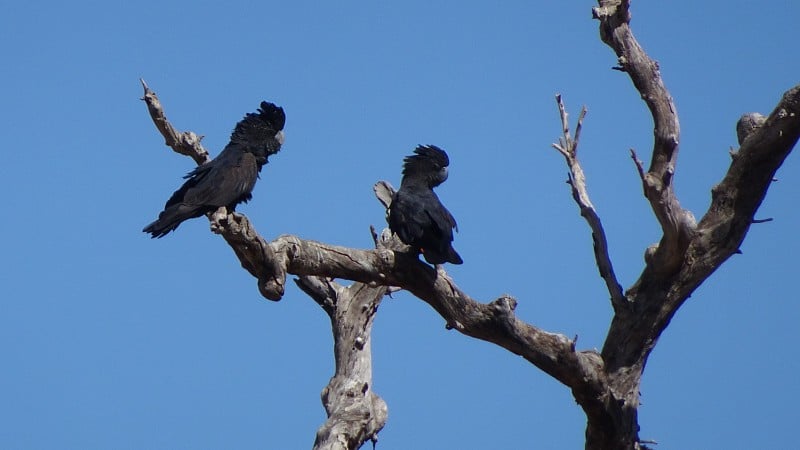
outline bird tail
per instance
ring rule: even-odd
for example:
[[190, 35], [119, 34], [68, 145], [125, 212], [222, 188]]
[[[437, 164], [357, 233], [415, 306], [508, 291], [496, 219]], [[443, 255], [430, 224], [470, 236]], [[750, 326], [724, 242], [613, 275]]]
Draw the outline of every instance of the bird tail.
[[458, 265], [463, 263], [463, 261], [459, 254], [456, 251], [451, 245], [448, 250], [447, 258], [447, 262]]
[[151, 234], [151, 238], [160, 238], [174, 230], [184, 221], [191, 218], [198, 217], [203, 214], [202, 210], [182, 204], [178, 204], [169, 207], [159, 214], [158, 219], [145, 227], [142, 231]]
[[437, 264], [443, 264], [447, 262], [458, 265], [463, 263], [463, 260], [452, 246], [448, 246], [447, 250], [443, 253], [439, 253], [429, 248], [420, 249], [424, 258], [428, 263], [436, 265]]

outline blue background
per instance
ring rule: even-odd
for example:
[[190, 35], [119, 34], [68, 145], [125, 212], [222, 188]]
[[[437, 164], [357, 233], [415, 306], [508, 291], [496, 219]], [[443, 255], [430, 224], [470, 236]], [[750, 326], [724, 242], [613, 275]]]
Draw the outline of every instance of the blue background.
[[[589, 2], [158, 2], [19, 2], [5, 4], [0, 19], [2, 108], [0, 114], [0, 188], [4, 194], [0, 268], [0, 447], [9, 449], [210, 448], [309, 448], [325, 415], [318, 397], [333, 371], [331, 331], [324, 311], [292, 285], [280, 304], [265, 301], [222, 239], [210, 233], [205, 219], [185, 223], [176, 233], [155, 242], [139, 230], [153, 219], [194, 162], [165, 148], [146, 111], [138, 79], [142, 76], [159, 95], [174, 126], [205, 135], [204, 144], [214, 156], [224, 146], [236, 121], [265, 98], [286, 107], [286, 145], [264, 170], [251, 203], [240, 208], [267, 239], [286, 233], [340, 245], [370, 248], [369, 225], [384, 226], [384, 213], [372, 193], [372, 183], [383, 178], [398, 186], [402, 159], [419, 143], [437, 144], [450, 152], [452, 176], [437, 192], [461, 225], [455, 243], [466, 264], [447, 269], [466, 293], [487, 302], [506, 292], [519, 299], [518, 316], [546, 330], [579, 337], [579, 349], [601, 348], [612, 310], [593, 259], [590, 234], [568, 192], [564, 161], [549, 145], [561, 135], [554, 95], [561, 92], [574, 119], [583, 103], [589, 107], [580, 152], [593, 202], [603, 218], [619, 280], [628, 287], [642, 270], [644, 249], [661, 236], [628, 153], [633, 147], [648, 164], [653, 130], [649, 115], [626, 75], [609, 69], [616, 64], [613, 52], [600, 42]], [[641, 438], [658, 440], [660, 448], [782, 448], [794, 441], [798, 416], [797, 281], [800, 169], [794, 154], [786, 161], [757, 216], [776, 220], [753, 226], [742, 248], [680, 309], [649, 360], [642, 384]], [[374, 329], [374, 389], [389, 403], [389, 422], [380, 435], [379, 449], [582, 448], [585, 418], [566, 388], [508, 351], [448, 331], [434, 310], [404, 292], [383, 302]], [[632, 26], [643, 46], [659, 63], [682, 120], [681, 154], [676, 179], [678, 197], [699, 219], [709, 204], [711, 188], [727, 171], [737, 117], [748, 111], [770, 112], [783, 92], [800, 81], [796, 41], [798, 2], [713, 1], [700, 10], [693, 2], [634, 2]]]

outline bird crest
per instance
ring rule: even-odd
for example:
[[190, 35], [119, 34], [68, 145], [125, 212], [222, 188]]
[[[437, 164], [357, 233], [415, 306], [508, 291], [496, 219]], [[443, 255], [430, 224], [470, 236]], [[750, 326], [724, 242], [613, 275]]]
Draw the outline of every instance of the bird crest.
[[283, 108], [279, 107], [272, 103], [262, 101], [257, 113], [247, 113], [243, 119], [237, 124], [230, 138], [231, 143], [243, 144], [255, 151], [266, 151], [267, 156], [277, 152], [279, 148], [275, 148], [263, 149], [273, 142], [271, 141], [279, 136], [282, 138], [282, 131], [284, 127], [286, 118]]
[[278, 152], [283, 142], [283, 129], [286, 117], [282, 108], [270, 103], [262, 101], [257, 113], [248, 113], [235, 127], [229, 143], [216, 158], [199, 166], [187, 174], [186, 181], [169, 199], [157, 220], [146, 226], [143, 231], [151, 234], [153, 238], [160, 238], [177, 228], [183, 221], [215, 211], [220, 207], [225, 207], [230, 212], [235, 210], [237, 204], [249, 201], [252, 197], [252, 192], [262, 167], [267, 161], [267, 157]]
[[425, 179], [430, 187], [436, 187], [447, 179], [447, 168], [449, 165], [449, 158], [446, 152], [440, 148], [434, 145], [420, 145], [414, 151], [414, 155], [408, 156], [404, 158], [403, 175], [404, 179]]
[[456, 220], [440, 201], [432, 189], [447, 180], [448, 155], [440, 148], [432, 145], [416, 147], [414, 154], [404, 158], [403, 177], [400, 188], [394, 195], [388, 211], [387, 219], [390, 228], [403, 242], [422, 254], [427, 262], [433, 264], [442, 264], [446, 262], [460, 265], [463, 261], [452, 246], [453, 232], [456, 227]]

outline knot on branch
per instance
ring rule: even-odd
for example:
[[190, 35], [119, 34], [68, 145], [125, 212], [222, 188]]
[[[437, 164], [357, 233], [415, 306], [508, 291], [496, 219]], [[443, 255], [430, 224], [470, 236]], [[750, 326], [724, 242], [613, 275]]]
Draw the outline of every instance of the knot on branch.
[[[198, 150], [195, 149], [201, 148], [201, 142], [204, 136], [199, 136], [195, 133], [191, 131], [181, 133], [179, 137], [179, 142], [182, 149], [184, 150], [181, 154], [192, 157]], [[203, 158], [208, 159], [208, 153], [203, 148], [200, 152]]]
[[755, 131], [763, 126], [766, 121], [766, 117], [759, 113], [746, 113], [740, 117], [736, 124], [736, 132], [739, 145], [742, 145], [747, 138]]
[[343, 377], [335, 376], [329, 385], [323, 389], [321, 397], [329, 417], [325, 424], [318, 430], [315, 442], [314, 448], [358, 448], [367, 440], [377, 441], [377, 435], [384, 426], [388, 418], [388, 409], [385, 401], [371, 391], [367, 383], [359, 384], [349, 383]]
[[623, 72], [627, 71], [628, 61], [628, 60], [624, 55], [620, 55], [617, 60], [618, 64], [618, 65], [611, 68], [615, 70]]
[[[395, 265], [395, 253], [393, 250], [386, 248], [379, 248], [377, 251], [378, 256], [383, 264], [387, 267], [391, 267]], [[381, 274], [382, 278], [386, 275]]]
[[512, 315], [517, 305], [517, 300], [510, 296], [504, 294], [504, 295], [493, 301], [489, 305], [499, 316], [506, 317]]
[[611, 32], [616, 28], [622, 25], [630, 22], [629, 2], [621, 0], [601, 0], [598, 7], [592, 7], [592, 18], [600, 21], [601, 25], [600, 29], [601, 33], [601, 39], [606, 43], [610, 38]]
[[357, 336], [354, 341], [354, 347], [358, 350], [363, 350], [365, 346], [365, 341], [363, 337], [361, 336]]
[[488, 305], [489, 311], [492, 311], [492, 320], [497, 323], [501, 327], [509, 332], [514, 333], [515, 321], [514, 312], [518, 302], [512, 297], [504, 294], [504, 295], [495, 300]]
[[448, 330], [457, 329], [455, 330], [459, 331], [463, 332], [465, 329], [464, 325], [460, 322], [456, 320], [453, 320], [453, 321], [446, 323], [445, 328]]
[[664, 182], [657, 176], [651, 172], [645, 172], [643, 180], [645, 187], [645, 196], [648, 198], [656, 198], [663, 192], [664, 186]]
[[659, 246], [658, 243], [655, 243], [651, 245], [645, 250], [644, 257], [645, 262], [649, 265], [653, 262], [654, 258]]
[[[241, 233], [241, 227], [236, 224], [235, 218], [232, 214], [229, 221], [227, 208], [223, 206], [219, 208], [209, 216], [211, 232], [215, 234], [222, 234], [227, 229], [235, 233]], [[232, 229], [232, 225], [237, 228]]]
[[[375, 433], [381, 429], [387, 420], [388, 416], [388, 407], [385, 401], [381, 397], [377, 395], [370, 391], [368, 395], [372, 404], [373, 412], [373, 420], [376, 424], [380, 424], [380, 427], [377, 427]], [[377, 441], [377, 433], [373, 437], [374, 441]]]
[[268, 300], [275, 301], [280, 301], [285, 292], [284, 279], [270, 278], [268, 279], [258, 279], [258, 285], [259, 293]]
[[615, 0], [613, 1], [605, 1], [601, 2], [600, 6], [594, 7], [592, 9], [592, 18], [596, 20], [602, 20], [600, 21], [611, 19], [619, 10], [619, 6], [624, 6], [620, 0]]
[[234, 251], [241, 263], [242, 267], [258, 280], [258, 288], [261, 295], [270, 300], [277, 301], [281, 299], [285, 291], [285, 280], [286, 276], [285, 255], [278, 255], [272, 248], [257, 232], [247, 217], [241, 214], [233, 212], [229, 213], [225, 207], [222, 207], [210, 215], [212, 232], [222, 235]]

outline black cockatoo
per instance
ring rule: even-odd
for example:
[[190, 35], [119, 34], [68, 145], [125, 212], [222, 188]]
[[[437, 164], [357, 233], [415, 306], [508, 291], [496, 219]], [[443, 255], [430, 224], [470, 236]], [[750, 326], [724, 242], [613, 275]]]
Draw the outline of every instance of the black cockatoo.
[[453, 236], [453, 229], [457, 229], [456, 220], [442, 204], [432, 189], [447, 180], [449, 159], [444, 150], [432, 145], [417, 147], [412, 155], [405, 158], [400, 189], [395, 193], [389, 208], [388, 221], [390, 229], [405, 243], [421, 253], [429, 264], [442, 264], [446, 262], [461, 264], [462, 259], [452, 246]]
[[199, 166], [184, 177], [188, 180], [171, 196], [157, 220], [145, 227], [143, 231], [151, 234], [153, 238], [161, 238], [176, 228], [185, 220], [201, 216], [224, 206], [232, 212], [236, 205], [252, 198], [252, 192], [262, 167], [266, 163], [269, 156], [278, 152], [284, 140], [283, 130], [285, 122], [284, 110], [272, 103], [262, 102], [257, 113], [249, 113], [236, 125], [228, 144], [216, 158]]

